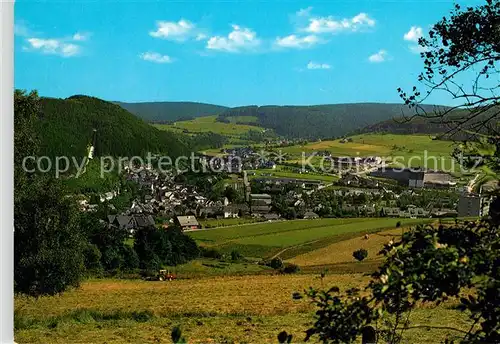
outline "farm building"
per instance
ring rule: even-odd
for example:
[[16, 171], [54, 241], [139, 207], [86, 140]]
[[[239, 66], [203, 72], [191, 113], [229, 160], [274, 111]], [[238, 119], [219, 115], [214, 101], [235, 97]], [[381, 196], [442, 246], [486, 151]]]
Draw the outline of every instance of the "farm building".
[[201, 227], [195, 216], [189, 215], [187, 216], [177, 216], [176, 219], [177, 224], [179, 225], [182, 230], [196, 229], [200, 229]]

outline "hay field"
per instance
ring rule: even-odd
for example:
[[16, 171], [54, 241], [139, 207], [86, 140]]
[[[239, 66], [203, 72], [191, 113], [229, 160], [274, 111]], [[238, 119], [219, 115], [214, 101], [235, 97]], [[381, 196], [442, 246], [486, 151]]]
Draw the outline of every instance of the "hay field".
[[[369, 279], [368, 275], [355, 273], [343, 274], [326, 274], [322, 279], [319, 273], [303, 273], [292, 275], [270, 273], [263, 275], [201, 277], [164, 282], [107, 279], [86, 281], [77, 289], [68, 291], [58, 296], [34, 298], [15, 296], [15, 339], [19, 343], [170, 343], [170, 332], [174, 326], [180, 326], [189, 343], [275, 343], [277, 334], [284, 330], [294, 335], [294, 342], [301, 342], [305, 332], [314, 322], [314, 309], [307, 299], [293, 300], [292, 293], [312, 287], [326, 289], [337, 285], [341, 290], [365, 286]], [[420, 307], [412, 312], [411, 325], [419, 328], [408, 330], [403, 339], [410, 343], [440, 343], [447, 337], [453, 339], [456, 333], [449, 330], [429, 330], [421, 326], [450, 326], [464, 330], [468, 330], [467, 315], [454, 309], [455, 301], [450, 300], [438, 307]], [[301, 264], [306, 269], [314, 264], [349, 261], [353, 250], [363, 246], [369, 250], [369, 259], [375, 259], [373, 253], [390, 238], [401, 233], [401, 229], [393, 229], [370, 235], [368, 240], [358, 237], [340, 241], [327, 247], [299, 255], [289, 261]], [[225, 238], [233, 237], [238, 232], [236, 228], [226, 228], [230, 231]], [[255, 235], [264, 232], [263, 228], [250, 229], [249, 224], [247, 229]], [[290, 221], [291, 228], [300, 228], [299, 221]], [[320, 226], [334, 219], [322, 219], [316, 224]], [[274, 230], [278, 230], [278, 224], [269, 224]], [[221, 233], [213, 236], [221, 240]], [[352, 222], [361, 225], [363, 221]]]
[[362, 263], [373, 261], [380, 261], [383, 257], [378, 254], [385, 244], [387, 244], [392, 238], [396, 241], [400, 239], [402, 231], [406, 229], [398, 228], [371, 234], [366, 238], [362, 236], [338, 242], [314, 251], [299, 255], [288, 260], [290, 262], [302, 266], [320, 266], [342, 263], [349, 263], [358, 264], [351, 254], [358, 249], [366, 249], [368, 252], [368, 256]]
[[[171, 282], [158, 282], [103, 280], [86, 282], [77, 290], [70, 291], [58, 296], [35, 299], [20, 297], [15, 298], [16, 318], [15, 338], [18, 343], [170, 343], [170, 331], [175, 325], [180, 325], [189, 343], [243, 343], [275, 343], [277, 334], [283, 330], [293, 333], [298, 342], [305, 337], [303, 333], [312, 322], [314, 309], [307, 300], [292, 300], [292, 292], [301, 291], [310, 286], [325, 288], [335, 285], [343, 289], [364, 285], [367, 280], [363, 275], [327, 275], [323, 280], [317, 275], [291, 275], [200, 278], [192, 280], [179, 280]], [[426, 324], [466, 328], [464, 315], [450, 308], [450, 303], [442, 307], [417, 309], [412, 315], [413, 325]], [[406, 332], [410, 343], [438, 343], [448, 332], [420, 329]]]

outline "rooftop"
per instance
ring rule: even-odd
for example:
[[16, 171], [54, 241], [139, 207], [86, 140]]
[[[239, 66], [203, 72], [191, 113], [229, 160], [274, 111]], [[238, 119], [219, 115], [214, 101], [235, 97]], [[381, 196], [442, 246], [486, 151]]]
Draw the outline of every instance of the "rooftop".
[[177, 219], [181, 227], [188, 226], [198, 226], [199, 224], [195, 216], [187, 215], [189, 216], [177, 216]]

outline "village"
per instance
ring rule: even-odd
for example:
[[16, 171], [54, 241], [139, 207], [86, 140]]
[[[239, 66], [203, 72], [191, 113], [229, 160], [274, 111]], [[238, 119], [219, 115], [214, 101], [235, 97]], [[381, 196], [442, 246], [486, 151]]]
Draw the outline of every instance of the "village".
[[[203, 220], [244, 219], [255, 221], [279, 221], [295, 219], [309, 219], [323, 217], [392, 217], [396, 218], [467, 217], [481, 216], [488, 212], [489, 199], [480, 195], [468, 192], [465, 187], [459, 187], [450, 174], [433, 170], [396, 169], [384, 166], [381, 157], [352, 158], [356, 165], [351, 165], [349, 170], [344, 170], [338, 180], [330, 183], [320, 180], [295, 177], [280, 177], [273, 174], [277, 166], [295, 172], [298, 167], [282, 165], [270, 158], [265, 159], [249, 147], [243, 147], [224, 150], [225, 156], [216, 158], [201, 155], [200, 160], [220, 172], [196, 175], [198, 185], [187, 182], [185, 177], [180, 178], [178, 173], [161, 171], [150, 166], [139, 169], [124, 167], [126, 181], [137, 184], [142, 194], [126, 209], [118, 213], [111, 201], [120, 194], [118, 189], [99, 195], [99, 204], [108, 204], [111, 214], [101, 221], [107, 225], [127, 230], [132, 236], [136, 229], [153, 225], [166, 229], [174, 225], [184, 230], [208, 229]], [[210, 185], [218, 184], [224, 192], [216, 196], [199, 187], [200, 183]], [[98, 204], [90, 204], [87, 198], [79, 201], [83, 211], [96, 211]], [[348, 157], [333, 157], [326, 152], [317, 152], [323, 156], [328, 156], [339, 166], [348, 162]], [[260, 176], [256, 176], [255, 170], [263, 171]], [[234, 197], [224, 196], [227, 191]]]

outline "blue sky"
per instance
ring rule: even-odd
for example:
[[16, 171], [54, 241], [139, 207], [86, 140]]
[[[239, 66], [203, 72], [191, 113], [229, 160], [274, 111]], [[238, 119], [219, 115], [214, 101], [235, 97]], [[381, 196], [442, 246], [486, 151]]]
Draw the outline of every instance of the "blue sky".
[[[317, 2], [295, 1], [278, 2], [264, 1], [194, 1], [154, 2], [78, 1], [38, 2], [22, 0], [15, 3], [15, 88], [37, 89], [41, 95], [62, 98], [77, 94], [86, 94], [109, 100], [132, 101], [196, 101], [231, 106], [277, 104], [314, 104], [368, 102], [401, 102], [395, 89], [402, 87], [410, 89], [415, 83], [423, 64], [416, 47], [416, 39], [427, 32], [431, 25], [448, 13], [454, 4], [450, 1], [325, 1]], [[434, 96], [429, 102], [449, 105], [449, 98], [445, 94]], [[468, 1], [467, 5], [481, 3]]]

